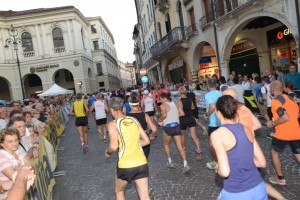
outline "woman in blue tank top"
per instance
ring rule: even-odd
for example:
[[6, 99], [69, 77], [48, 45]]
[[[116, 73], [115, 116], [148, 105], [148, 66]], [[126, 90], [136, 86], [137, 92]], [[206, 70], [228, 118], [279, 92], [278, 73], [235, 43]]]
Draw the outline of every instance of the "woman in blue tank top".
[[211, 142], [216, 152], [218, 163], [218, 174], [224, 178], [224, 187], [220, 193], [218, 199], [221, 200], [266, 200], [268, 199], [265, 185], [260, 174], [256, 168], [261, 168], [266, 166], [266, 160], [254, 136], [249, 129], [236, 122], [236, 113], [238, 106], [238, 102], [228, 95], [224, 95], [218, 99], [216, 104], [217, 116], [221, 122], [222, 126], [211, 134]]

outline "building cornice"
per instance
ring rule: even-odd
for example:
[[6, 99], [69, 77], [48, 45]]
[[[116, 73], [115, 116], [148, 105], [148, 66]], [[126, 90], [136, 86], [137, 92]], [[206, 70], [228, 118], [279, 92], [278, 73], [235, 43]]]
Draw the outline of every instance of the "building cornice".
[[87, 19], [88, 21], [95, 20], [99, 20], [100, 22], [100, 24], [102, 24], [104, 28], [107, 32], [111, 38], [114, 45], [115, 43], [113, 35], [108, 27], [104, 21], [101, 16], [96, 16], [98, 17], [88, 17]]

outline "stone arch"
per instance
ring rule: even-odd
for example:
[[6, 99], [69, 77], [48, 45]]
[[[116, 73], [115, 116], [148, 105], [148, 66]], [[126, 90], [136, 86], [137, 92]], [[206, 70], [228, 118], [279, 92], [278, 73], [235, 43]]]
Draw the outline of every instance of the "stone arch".
[[4, 100], [9, 101], [13, 99], [12, 93], [11, 84], [5, 77], [0, 76], [0, 100]]
[[40, 77], [36, 74], [25, 74], [22, 79], [24, 84], [25, 99], [26, 98], [36, 97], [39, 92], [40, 94], [43, 90], [42, 81]]
[[261, 12], [257, 11], [259, 12], [254, 12], [250, 13], [244, 17], [242, 18], [231, 28], [224, 41], [221, 52], [221, 57], [224, 61], [229, 59], [230, 57], [231, 51], [230, 51], [233, 46], [235, 40], [237, 36], [246, 25], [252, 21], [260, 17], [268, 17], [276, 19], [290, 29], [296, 42], [296, 45], [299, 45], [299, 41], [297, 40], [298, 36], [294, 34], [298, 32], [297, 31], [296, 28], [291, 25], [281, 14], [265, 11], [266, 12]]
[[66, 89], [67, 89], [75, 91], [74, 77], [72, 72], [70, 70], [63, 68], [56, 70], [53, 74], [52, 81], [53, 79], [53, 82], [62, 87]]

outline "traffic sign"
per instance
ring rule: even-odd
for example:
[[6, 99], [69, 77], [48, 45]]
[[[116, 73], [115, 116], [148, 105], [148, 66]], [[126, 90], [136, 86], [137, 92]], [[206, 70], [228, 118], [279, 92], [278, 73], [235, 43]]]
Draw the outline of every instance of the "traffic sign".
[[142, 76], [141, 79], [143, 83], [149, 82], [148, 81], [148, 77], [146, 76]]
[[76, 83], [78, 86], [82, 86], [82, 81], [76, 81]]
[[140, 75], [143, 76], [147, 74], [147, 70], [145, 68], [141, 68], [140, 71]]

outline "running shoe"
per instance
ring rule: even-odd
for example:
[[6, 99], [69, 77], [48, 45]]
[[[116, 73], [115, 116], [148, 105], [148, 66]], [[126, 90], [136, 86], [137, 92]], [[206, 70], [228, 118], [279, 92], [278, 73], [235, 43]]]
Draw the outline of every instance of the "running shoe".
[[207, 127], [203, 126], [202, 125], [202, 129], [203, 133], [202, 131], [203, 135], [207, 135], [208, 134]]
[[188, 172], [192, 169], [188, 166], [190, 165], [186, 165], [183, 169], [183, 174], [189, 173]]
[[103, 134], [100, 130], [99, 132], [99, 140], [102, 141], [103, 139]]
[[150, 187], [149, 190], [149, 195], [151, 199], [155, 196], [155, 190], [154, 189]]
[[172, 161], [170, 164], [168, 161], [167, 164], [167, 168], [171, 169], [175, 168], [175, 166]]
[[150, 140], [154, 140], [157, 136], [156, 134], [152, 133], [149, 135]]
[[277, 175], [275, 175], [271, 177], [270, 176], [269, 180], [271, 183], [276, 184], [283, 186], [287, 185], [286, 184], [286, 180], [284, 179], [279, 179]]
[[217, 162], [213, 161], [209, 161], [211, 162], [206, 163], [207, 168], [209, 169], [216, 170], [217, 168]]

